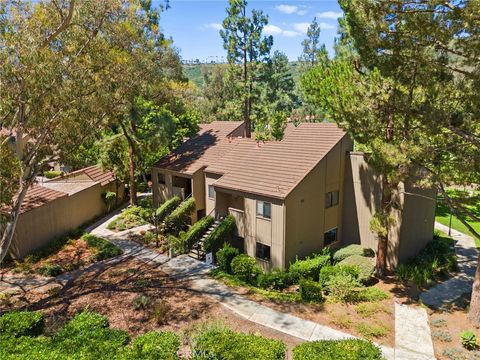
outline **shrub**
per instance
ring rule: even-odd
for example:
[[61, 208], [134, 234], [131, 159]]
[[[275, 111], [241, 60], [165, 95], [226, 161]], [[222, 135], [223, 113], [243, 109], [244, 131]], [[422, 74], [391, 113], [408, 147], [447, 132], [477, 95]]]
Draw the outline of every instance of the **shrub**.
[[86, 241], [88, 247], [92, 248], [98, 251], [92, 255], [92, 261], [98, 261], [103, 260], [123, 254], [123, 250], [119, 247], [108, 241], [104, 239], [91, 234], [85, 234], [81, 237]]
[[318, 282], [307, 279], [301, 279], [300, 282], [300, 295], [302, 300], [308, 301], [323, 302], [324, 300], [322, 292], [322, 286]]
[[359, 268], [357, 266], [349, 265], [325, 265], [320, 271], [319, 277], [319, 281], [324, 287], [330, 278], [340, 273], [344, 274], [348, 274], [352, 276], [357, 279], [358, 279], [360, 272]]
[[361, 285], [356, 278], [349, 274], [339, 273], [333, 276], [326, 282], [325, 287], [331, 297], [336, 300], [344, 302], [352, 300], [352, 296], [357, 288]]
[[183, 202], [165, 218], [164, 222], [165, 226], [165, 231], [174, 235], [178, 235], [181, 230], [186, 230], [191, 221], [191, 217], [194, 212], [196, 208], [195, 199], [192, 197]]
[[336, 251], [333, 255], [333, 261], [335, 262], [339, 262], [353, 255], [355, 255], [367, 257], [374, 257], [375, 255], [374, 251], [373, 250], [369, 248], [365, 248], [360, 245], [356, 244], [352, 244], [342, 248]]
[[109, 212], [112, 210], [116, 202], [117, 194], [114, 192], [108, 191], [103, 193], [102, 194], [102, 199], [104, 202], [106, 206], [106, 211]]
[[464, 331], [460, 334], [462, 346], [468, 350], [474, 350], [478, 348], [478, 343], [476, 334], [472, 331], [468, 330], [469, 331]]
[[245, 254], [240, 254], [233, 259], [231, 263], [232, 273], [236, 276], [241, 280], [251, 284], [255, 283], [258, 276], [261, 272], [261, 270], [258, 266], [255, 259]]
[[127, 357], [129, 359], [156, 360], [156, 359], [173, 360], [179, 359], [178, 352], [181, 344], [176, 334], [169, 331], [166, 332], [152, 331], [139, 336], [133, 341], [130, 352]]
[[379, 301], [384, 300], [389, 298], [389, 295], [387, 293], [380, 289], [375, 287], [367, 287], [355, 292], [350, 300], [353, 302], [366, 302]]
[[213, 223], [215, 219], [211, 216], [206, 216], [198, 221], [185, 233], [184, 238], [185, 244], [189, 251], [194, 244], [200, 240], [204, 234]]
[[296, 346], [293, 350], [293, 360], [379, 360], [383, 359], [380, 349], [369, 341], [358, 339], [347, 339], [343, 340], [322, 340], [311, 342], [306, 342]]
[[230, 243], [234, 234], [235, 229], [236, 225], [235, 223], [235, 219], [232, 215], [228, 215], [209, 235], [204, 242], [204, 248], [206, 252], [214, 251], [220, 247], [224, 242]]
[[433, 338], [443, 342], [451, 342], [452, 340], [452, 338], [449, 332], [444, 330], [435, 330], [434, 332], [433, 330], [431, 334], [432, 338]]
[[171, 307], [167, 301], [165, 300], [160, 300], [153, 303], [152, 308], [153, 311], [152, 316], [154, 320], [158, 325], [162, 325], [166, 323], [166, 319]]
[[232, 273], [231, 263], [234, 258], [239, 255], [239, 250], [235, 248], [234, 248], [227, 243], [224, 243], [223, 247], [216, 253], [216, 257], [219, 269], [230, 274]]
[[139, 199], [138, 204], [141, 207], [150, 211], [150, 214], [153, 206], [153, 196], [151, 195], [149, 195]]
[[294, 283], [294, 279], [292, 277], [290, 273], [281, 270], [275, 269], [268, 273], [260, 274], [258, 278], [258, 286], [262, 288], [267, 289], [282, 290], [288, 287]]
[[145, 295], [139, 295], [135, 297], [132, 303], [134, 310], [138, 310], [142, 309], [145, 310], [149, 307], [150, 303], [150, 299]]
[[183, 237], [181, 236], [177, 237], [173, 235], [169, 234], [167, 238], [167, 242], [168, 244], [175, 254], [182, 254], [187, 252], [188, 250], [185, 242]]
[[208, 329], [199, 334], [194, 340], [193, 352], [198, 358], [211, 359], [234, 360], [254, 360], [258, 359], [267, 360], [281, 360], [285, 359], [286, 346], [280, 341], [266, 338], [258, 335], [234, 332], [230, 330]]
[[399, 279], [404, 282], [412, 281], [419, 287], [427, 287], [429, 283], [443, 276], [446, 276], [456, 268], [456, 262], [457, 260], [453, 246], [453, 240], [445, 237], [441, 237], [431, 241], [426, 246], [414, 259], [410, 260], [404, 264], [400, 264], [396, 269], [396, 273]]
[[57, 276], [61, 274], [65, 271], [60, 264], [52, 264], [48, 263], [40, 267], [38, 271], [41, 275], [49, 277], [53, 277]]
[[383, 337], [387, 334], [387, 330], [384, 326], [370, 323], [368, 323], [361, 322], [357, 324], [356, 329], [357, 330], [359, 334], [368, 339], [374, 338], [378, 338]]
[[359, 268], [358, 280], [363, 283], [367, 282], [372, 278], [375, 268], [374, 264], [371, 258], [364, 257], [359, 255], [352, 255], [338, 263], [338, 265], [343, 266], [343, 265], [356, 266]]
[[48, 179], [52, 179], [63, 175], [64, 173], [61, 171], [57, 171], [54, 170], [50, 171], [44, 171], [43, 176], [47, 178]]
[[10, 312], [0, 316], [0, 334], [10, 336], [16, 337], [25, 336], [37, 336], [43, 333], [44, 325], [44, 318], [42, 312], [36, 312], [20, 311], [18, 312]]
[[175, 196], [170, 199], [164, 202], [156, 211], [156, 215], [159, 222], [162, 222], [173, 210], [179, 206], [182, 201], [180, 197], [176, 196]]
[[330, 262], [330, 254], [315, 254], [303, 260], [299, 260], [297, 259], [294, 263], [290, 264], [289, 271], [292, 275], [294, 277], [298, 279], [303, 278], [312, 279], [310, 280], [318, 281], [320, 271], [322, 267], [328, 265]]

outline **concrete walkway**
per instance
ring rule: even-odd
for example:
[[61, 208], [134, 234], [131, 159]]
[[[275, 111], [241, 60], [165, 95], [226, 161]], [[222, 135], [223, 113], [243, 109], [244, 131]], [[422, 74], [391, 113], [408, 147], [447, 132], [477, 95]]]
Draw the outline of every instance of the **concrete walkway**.
[[[471, 292], [471, 290], [476, 270], [478, 253], [474, 240], [472, 237], [452, 229], [451, 236], [455, 241], [455, 250], [457, 254], [459, 273], [454, 277], [438, 285], [431, 288], [420, 295], [420, 300], [429, 307], [435, 308], [439, 308], [443, 305], [453, 302], [459, 298], [464, 294]], [[435, 228], [448, 234], [448, 227], [436, 222]]]

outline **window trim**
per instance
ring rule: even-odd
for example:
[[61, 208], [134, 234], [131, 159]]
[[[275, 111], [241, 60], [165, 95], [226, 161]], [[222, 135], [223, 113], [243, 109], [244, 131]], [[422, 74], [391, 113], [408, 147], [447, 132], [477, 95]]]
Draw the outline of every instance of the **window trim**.
[[[211, 184], [209, 185], [208, 186], [207, 190], [208, 194], [208, 198], [214, 200], [215, 198], [215, 189], [213, 184]], [[212, 189], [213, 193], [213, 197], [210, 196], [210, 189]]]
[[[256, 217], [259, 218], [271, 221], [271, 215], [272, 203], [267, 201], [261, 200], [256, 200]], [[265, 204], [269, 204], [270, 211], [269, 212], [269, 217], [266, 217], [265, 214]], [[259, 207], [259, 203], [262, 203], [262, 213], [260, 214], [258, 210], [259, 210], [258, 205]]]
[[[334, 227], [324, 232], [323, 242], [323, 246], [330, 246], [332, 244], [337, 243], [335, 242], [339, 241], [338, 236], [338, 227]], [[325, 235], [334, 230], [335, 230], [335, 240], [327, 244], [326, 243], [325, 239]]]
[[[270, 263], [271, 261], [271, 246], [258, 241], [256, 241], [255, 246], [255, 257], [257, 260]], [[258, 254], [258, 245], [260, 245], [269, 249], [269, 255], [268, 259], [265, 259], [257, 256]]]
[[[325, 193], [325, 209], [340, 205], [339, 204], [340, 194], [339, 190], [334, 190]], [[334, 202], [334, 194], [337, 194], [336, 198], [336, 202]]]

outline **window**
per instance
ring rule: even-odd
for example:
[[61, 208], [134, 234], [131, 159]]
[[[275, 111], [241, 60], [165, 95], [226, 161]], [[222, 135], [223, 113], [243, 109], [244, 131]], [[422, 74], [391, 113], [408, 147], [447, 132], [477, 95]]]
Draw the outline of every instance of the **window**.
[[325, 204], [325, 208], [328, 208], [333, 206], [338, 205], [339, 201], [339, 191], [332, 191], [334, 192], [330, 192], [326, 193]]
[[214, 199], [215, 197], [215, 190], [213, 185], [208, 185], [208, 196], [209, 198]]
[[330, 244], [334, 243], [337, 239], [337, 228], [334, 228], [324, 233], [324, 246], [330, 245]]
[[165, 185], [166, 183], [165, 176], [166, 175], [162, 173], [158, 173], [158, 184]]
[[260, 216], [264, 218], [269, 219], [271, 218], [271, 203], [257, 200], [257, 216]]
[[256, 245], [256, 257], [259, 259], [267, 261], [270, 261], [270, 246], [265, 245], [257, 242]]

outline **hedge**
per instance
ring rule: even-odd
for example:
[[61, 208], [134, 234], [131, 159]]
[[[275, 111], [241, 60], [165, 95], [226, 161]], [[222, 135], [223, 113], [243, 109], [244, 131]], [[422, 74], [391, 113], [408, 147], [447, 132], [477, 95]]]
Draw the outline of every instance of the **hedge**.
[[363, 247], [363, 246], [357, 244], [353, 244], [342, 248], [336, 251], [333, 255], [333, 261], [335, 262], [339, 262], [353, 255], [356, 255], [368, 257], [374, 257], [375, 255], [374, 251], [372, 249]]
[[240, 333], [229, 330], [209, 329], [199, 334], [195, 339], [193, 348], [194, 358], [232, 360], [255, 360], [259, 359], [266, 360], [285, 360], [286, 346], [281, 341], [270, 339], [257, 335], [252, 334]]
[[164, 221], [166, 233], [170, 233], [176, 235], [178, 235], [181, 230], [186, 230], [191, 222], [191, 217], [195, 211], [196, 207], [195, 199], [192, 197], [182, 202], [173, 212], [166, 216]]
[[265, 289], [272, 289], [281, 291], [286, 288], [295, 283], [295, 278], [288, 272], [283, 271], [281, 270], [275, 269], [268, 273], [260, 274], [258, 278], [258, 286]]
[[183, 237], [184, 242], [187, 249], [191, 249], [194, 244], [199, 241], [208, 229], [214, 222], [214, 218], [211, 216], [206, 216], [198, 221], [187, 231]]
[[261, 274], [261, 270], [256, 263], [256, 259], [245, 254], [241, 254], [232, 259], [231, 265], [232, 273], [236, 276], [241, 280], [251, 284], [255, 284], [257, 277]]
[[358, 280], [364, 283], [371, 279], [373, 275], [375, 267], [372, 258], [369, 258], [358, 255], [353, 255], [338, 263], [338, 265], [347, 265], [356, 266], [360, 269]]
[[215, 251], [218, 248], [225, 242], [229, 243], [233, 237], [236, 225], [235, 219], [232, 215], [228, 215], [209, 235], [205, 240], [204, 245], [204, 250], [207, 252]]
[[127, 357], [129, 359], [155, 360], [157, 359], [174, 360], [179, 359], [178, 352], [181, 344], [178, 337], [175, 333], [168, 331], [164, 332], [152, 331], [139, 336], [133, 341], [131, 349]]
[[175, 196], [170, 199], [164, 202], [156, 211], [156, 215], [159, 222], [162, 222], [173, 210], [179, 206], [182, 201], [180, 197], [176, 196]]
[[307, 279], [301, 279], [299, 284], [300, 290], [300, 295], [302, 300], [307, 301], [323, 302], [324, 300], [322, 292], [322, 288], [321, 284], [315, 281]]
[[383, 357], [380, 349], [372, 343], [368, 341], [359, 339], [346, 339], [344, 340], [322, 340], [311, 342], [306, 342], [296, 346], [293, 350], [293, 360], [381, 360]]
[[308, 257], [302, 261], [297, 259], [294, 263], [290, 264], [289, 271], [294, 277], [301, 278], [305, 278], [317, 281], [318, 280], [320, 271], [322, 267], [328, 265], [330, 262], [330, 255], [326, 254], [318, 255], [313, 254], [312, 257]]
[[350, 265], [338, 265], [338, 264], [334, 266], [330, 265], [324, 266], [320, 271], [319, 277], [319, 281], [324, 287], [330, 279], [335, 276], [339, 274], [348, 274], [352, 276], [358, 280], [360, 273], [360, 269], [358, 266]]
[[6, 335], [15, 337], [26, 336], [36, 336], [40, 335], [43, 331], [44, 327], [44, 318], [42, 312], [37, 312], [20, 311], [16, 312], [10, 312], [0, 316], [0, 335]]
[[230, 274], [232, 273], [232, 271], [231, 264], [234, 258], [239, 255], [239, 250], [235, 248], [234, 248], [227, 243], [224, 243], [223, 247], [216, 253], [217, 264], [218, 264], [219, 269]]

